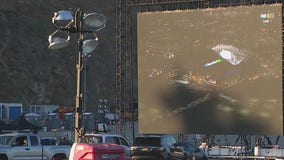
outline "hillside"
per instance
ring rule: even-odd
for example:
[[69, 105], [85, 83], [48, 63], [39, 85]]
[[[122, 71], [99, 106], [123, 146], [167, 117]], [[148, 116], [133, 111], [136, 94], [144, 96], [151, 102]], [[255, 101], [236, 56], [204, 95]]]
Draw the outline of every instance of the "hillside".
[[75, 36], [72, 42], [68, 47], [58, 50], [48, 50], [48, 37], [55, 29], [51, 23], [51, 19], [54, 12], [70, 8], [75, 9], [79, 7], [83, 9], [88, 13], [92, 12], [103, 13], [107, 18], [107, 24], [105, 28], [97, 33], [99, 40], [99, 46], [94, 50], [94, 55], [87, 60], [87, 106], [92, 110], [95, 106], [99, 98], [103, 98], [107, 99], [111, 102], [115, 101], [115, 32], [115, 0], [104, 1], [98, 0], [74, 0], [70, 1], [64, 0], [1, 0], [0, 3], [0, 65], [0, 102], [5, 103], [23, 103], [26, 107], [31, 104], [52, 104], [64, 106], [74, 106], [76, 91], [76, 77], [75, 58], [78, 52]]

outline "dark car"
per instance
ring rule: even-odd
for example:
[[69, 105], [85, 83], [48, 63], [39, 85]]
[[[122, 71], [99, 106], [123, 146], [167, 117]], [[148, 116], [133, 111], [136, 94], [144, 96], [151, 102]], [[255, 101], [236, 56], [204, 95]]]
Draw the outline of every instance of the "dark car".
[[176, 143], [175, 139], [171, 136], [167, 135], [145, 135], [143, 136], [139, 136], [134, 139], [133, 144], [131, 147], [131, 160], [137, 160], [141, 159], [146, 160], [144, 159], [151, 160], [167, 160], [171, 159], [170, 148], [171, 147]]
[[185, 142], [180, 142], [182, 143], [178, 143], [174, 144], [174, 147], [171, 147], [170, 150], [171, 155], [172, 159], [177, 160], [207, 160], [208, 158], [206, 156], [205, 152], [200, 149], [196, 146], [192, 144]]

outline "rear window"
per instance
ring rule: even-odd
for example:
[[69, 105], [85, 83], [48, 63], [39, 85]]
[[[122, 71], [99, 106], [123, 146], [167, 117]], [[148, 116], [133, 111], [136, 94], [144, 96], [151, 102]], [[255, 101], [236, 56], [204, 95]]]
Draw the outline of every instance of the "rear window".
[[134, 146], [149, 146], [160, 147], [161, 145], [161, 138], [159, 137], [136, 137], [133, 143]]
[[41, 139], [41, 144], [44, 145], [56, 145], [56, 139]]

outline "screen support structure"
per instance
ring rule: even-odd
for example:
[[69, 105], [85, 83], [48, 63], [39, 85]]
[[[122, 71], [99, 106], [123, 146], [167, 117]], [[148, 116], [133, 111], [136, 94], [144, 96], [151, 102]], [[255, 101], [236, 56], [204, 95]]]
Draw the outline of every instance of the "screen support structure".
[[[129, 17], [129, 15], [133, 14], [133, 9], [135, 13], [136, 12], [157, 11], [166, 10], [189, 9], [194, 8], [208, 8], [223, 7], [245, 5], [261, 4], [276, 3], [283, 3], [282, 0], [240, 0], [233, 3], [225, 3], [220, 0], [213, 1], [209, 0], [200, 1], [190, 0], [162, 0], [158, 1], [154, 0], [138, 0], [132, 1], [128, 0], [124, 1], [120, 0], [117, 0], [116, 11], [117, 13], [116, 34], [117, 32], [116, 43], [117, 56], [116, 61], [117, 65], [116, 66], [116, 104], [117, 110], [120, 116], [123, 117], [124, 111], [127, 110], [127, 104], [130, 104], [130, 109], [133, 101], [137, 100], [132, 98], [135, 97], [135, 93], [131, 85], [131, 91], [130, 96], [126, 89], [125, 85], [129, 84], [133, 85], [133, 82], [129, 83], [129, 79], [131, 81], [133, 80], [132, 76], [136, 77], [132, 70], [136, 68], [134, 68], [132, 62], [135, 56], [126, 56], [130, 54], [135, 54], [135, 45], [133, 41], [129, 41], [130, 39], [134, 40], [133, 35], [131, 28], [136, 23], [135, 19]], [[283, 42], [284, 37], [283, 34], [284, 30], [283, 15], [283, 4], [282, 7], [282, 39], [283, 49], [284, 51], [284, 46]], [[123, 118], [120, 121], [120, 127], [119, 129], [120, 133], [123, 133], [124, 127], [123, 126], [125, 119]], [[282, 89], [282, 96], [284, 95], [284, 91]], [[283, 50], [282, 52], [282, 60], [283, 58]], [[284, 68], [283, 63], [281, 68]], [[127, 78], [129, 75], [131, 78]], [[283, 89], [283, 82], [282, 87]]]

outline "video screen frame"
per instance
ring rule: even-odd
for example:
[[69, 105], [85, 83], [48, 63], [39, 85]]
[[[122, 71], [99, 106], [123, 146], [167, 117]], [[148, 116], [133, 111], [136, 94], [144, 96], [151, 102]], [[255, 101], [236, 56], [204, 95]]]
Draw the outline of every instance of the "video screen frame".
[[[282, 90], [283, 86], [279, 92], [281, 92], [281, 109], [276, 111], [281, 114], [281, 124], [276, 127], [281, 129], [269, 131], [262, 130], [267, 126], [263, 127], [262, 124], [248, 124], [244, 126], [240, 127], [236, 127], [224, 129], [215, 129], [222, 126], [213, 125], [209, 123], [208, 125], [204, 124], [203, 130], [195, 126], [185, 127], [187, 124], [176, 123], [172, 122], [163, 121], [160, 125], [151, 121], [146, 125], [142, 123], [146, 122], [150, 118], [148, 117], [143, 119], [143, 116], [145, 116], [145, 112], [141, 111], [140, 107], [144, 105], [141, 101], [141, 97], [139, 96], [139, 92], [141, 85], [141, 83], [139, 88], [139, 82], [140, 78], [138, 72], [138, 94], [139, 132], [142, 133], [204, 133], [214, 133], [227, 134], [225, 133], [234, 134], [255, 134], [278, 135], [283, 135], [283, 117]], [[219, 45], [214, 45], [211, 49], [217, 53], [218, 53], [221, 58], [210, 61], [207, 63], [203, 63], [204, 67], [209, 67], [225, 61], [232, 65], [236, 65], [241, 62], [244, 58], [239, 55], [239, 59], [234, 61], [228, 60], [228, 56], [233, 56], [227, 51], [230, 50], [235, 52], [240, 50], [233, 45], [229, 45], [224, 43], [220, 43]], [[217, 93], [218, 99], [220, 99], [226, 103], [230, 102], [236, 103], [238, 101], [227, 95], [222, 93]], [[162, 114], [156, 109], [152, 107], [144, 110], [150, 113], [154, 113], [150, 117], [156, 114], [156, 117], [161, 117]], [[236, 69], [229, 72], [224, 76], [229, 76], [237, 74], [240, 72], [240, 69]], [[175, 83], [182, 85], [189, 83], [182, 79], [176, 79]], [[137, 67], [139, 73], [139, 33], [137, 36], [138, 46], [138, 58], [137, 56], [138, 63]], [[181, 107], [178, 109], [171, 110], [174, 112], [183, 112], [185, 107]], [[153, 69], [153, 74], [161, 74], [162, 71], [158, 69]], [[250, 128], [258, 125], [258, 129], [251, 129], [245, 130], [242, 128]], [[153, 128], [149, 127], [148, 129], [142, 128], [145, 126], [149, 126], [149, 124], [153, 124]], [[176, 56], [175, 55], [169, 54], [165, 56], [168, 58]], [[175, 126], [173, 129], [168, 129], [168, 125]], [[252, 98], [249, 103], [255, 103], [252, 101], [259, 101]], [[220, 108], [223, 110], [230, 109], [222, 106]], [[158, 81], [156, 85], [153, 82], [153, 86], [162, 84]], [[169, 116], [173, 113], [163, 112]], [[180, 116], [173, 119], [179, 119], [185, 116]], [[282, 58], [283, 48], [281, 47], [282, 52], [280, 57]], [[160, 52], [167, 53], [166, 49]], [[283, 44], [283, 40], [281, 35], [281, 44]], [[272, 98], [271, 102], [266, 103], [275, 103]], [[151, 63], [147, 58], [146, 63]], [[154, 46], [154, 50], [160, 47]], [[148, 43], [149, 47], [154, 44]], [[249, 77], [252, 78], [258, 78], [256, 74], [255, 77]], [[164, 128], [158, 128], [164, 125], [165, 123]], [[281, 76], [281, 87], [282, 85], [282, 76]], [[243, 114], [248, 111], [243, 110]], [[239, 120], [234, 120], [236, 124]], [[251, 6], [241, 6], [244, 7], [253, 7]], [[208, 8], [213, 10], [217, 8]], [[145, 82], [142, 86], [145, 88]], [[216, 83], [212, 81], [208, 83]], [[283, 67], [281, 62], [280, 67]], [[183, 91], [175, 91], [178, 92], [185, 92]], [[265, 116], [265, 113], [259, 113], [262, 114]], [[282, 75], [282, 68], [280, 70]], [[225, 7], [224, 10], [229, 8]], [[261, 101], [256, 103], [262, 103]], [[274, 5], [273, 3], [269, 5]], [[235, 7], [240, 7], [239, 5]], [[281, 28], [282, 33], [283, 28]], [[214, 111], [213, 109], [209, 111]], [[258, 7], [263, 5], [259, 5]], [[167, 36], [171, 36], [170, 34]], [[171, 103], [174, 101], [173, 99]], [[185, 121], [184, 119], [181, 121]], [[136, 26], [139, 27], [139, 25]]]

